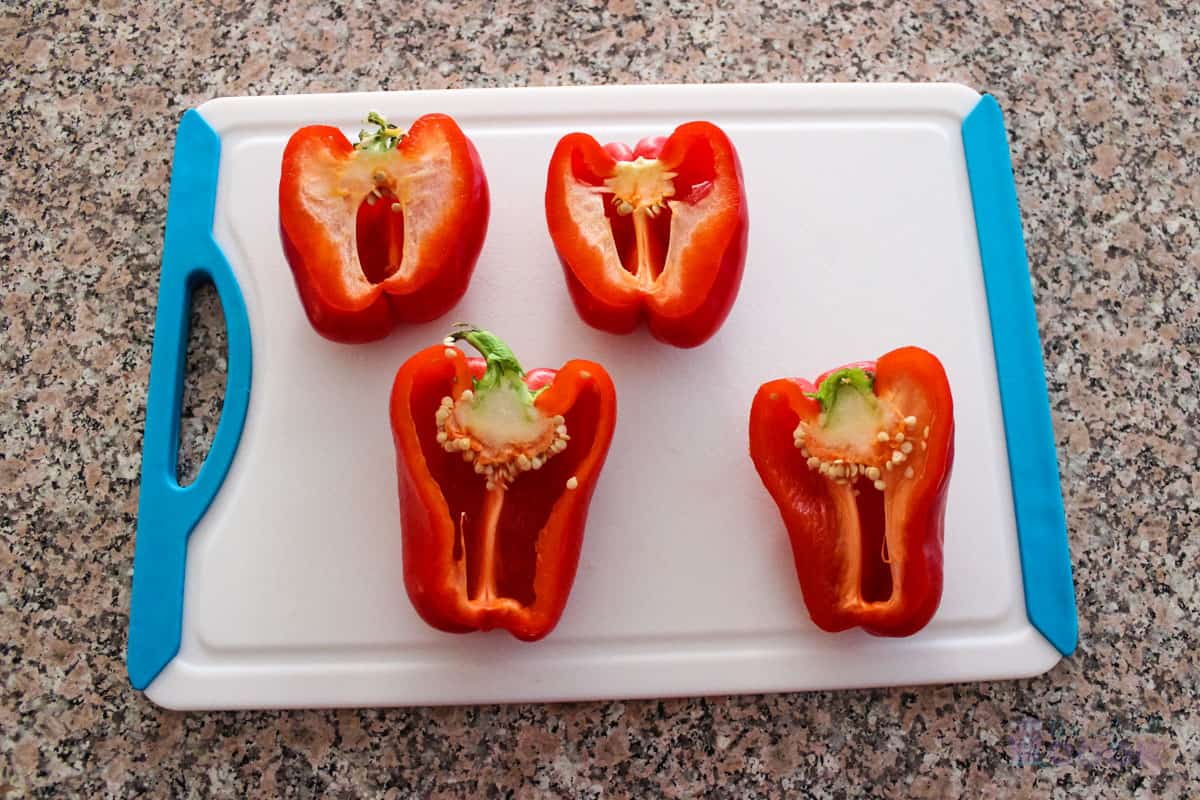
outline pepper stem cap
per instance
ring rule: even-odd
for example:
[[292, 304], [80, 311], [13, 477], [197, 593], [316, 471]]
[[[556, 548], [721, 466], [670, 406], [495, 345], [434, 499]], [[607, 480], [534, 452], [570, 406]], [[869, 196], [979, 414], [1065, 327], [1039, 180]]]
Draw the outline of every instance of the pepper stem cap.
[[820, 404], [822, 412], [828, 414], [836, 404], [839, 392], [848, 387], [858, 391], [865, 397], [874, 401], [874, 376], [859, 367], [851, 367], [838, 370], [828, 375], [820, 384], [816, 393], [808, 393], [809, 397], [817, 400]]
[[474, 390], [477, 395], [484, 394], [504, 384], [519, 394], [525, 402], [532, 404], [535, 394], [529, 390], [524, 380], [525, 374], [517, 358], [509, 346], [493, 333], [465, 323], [459, 323], [458, 328], [447, 338], [453, 341], [465, 341], [477, 350], [486, 360], [485, 374], [474, 382]]
[[354, 150], [382, 153], [393, 150], [406, 134], [403, 130], [389, 124], [381, 114], [375, 111], [370, 111], [367, 116], [367, 125], [377, 125], [378, 130], [373, 132], [367, 129], [360, 130], [359, 140], [354, 146]]

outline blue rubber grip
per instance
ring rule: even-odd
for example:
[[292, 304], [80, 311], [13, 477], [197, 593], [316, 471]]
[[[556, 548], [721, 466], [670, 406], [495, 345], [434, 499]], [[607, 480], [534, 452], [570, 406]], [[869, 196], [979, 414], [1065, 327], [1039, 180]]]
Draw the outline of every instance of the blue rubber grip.
[[[212, 236], [220, 154], [220, 138], [194, 109], [183, 114], [175, 145], [147, 403], [127, 655], [128, 674], [133, 687], [143, 690], [179, 651], [181, 636], [187, 539], [217, 494], [236, 453], [248, 406], [251, 380], [251, 335], [245, 304], [229, 264]], [[193, 484], [181, 488], [176, 478], [180, 416], [185, 373], [191, 299], [194, 288], [208, 280], [215, 286], [224, 311], [228, 347], [226, 388], [221, 417], [209, 452]]]
[[962, 123], [962, 133], [988, 303], [1006, 436], [1027, 613], [1032, 624], [1062, 655], [1070, 655], [1077, 645], [1078, 625], [1067, 532], [1043, 360], [1014, 179], [1002, 114], [995, 98], [985, 95]]

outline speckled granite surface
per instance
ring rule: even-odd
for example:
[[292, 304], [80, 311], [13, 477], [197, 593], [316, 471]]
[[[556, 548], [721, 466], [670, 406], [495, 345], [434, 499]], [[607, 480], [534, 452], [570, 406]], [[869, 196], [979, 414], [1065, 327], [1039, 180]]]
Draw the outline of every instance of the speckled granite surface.
[[[310, 4], [142, 2], [105, 2], [6, 4], [0, 12], [0, 264], [0, 437], [0, 796], [580, 797], [812, 796], [1185, 796], [1200, 782], [1200, 701], [1196, 668], [1200, 499], [1197, 392], [1200, 164], [1198, 116], [1200, 21], [1188, 0], [1120, 4], [1075, 1], [1047, 11], [1039, 1], [882, 4], [641, 5], [630, 1], [566, 12], [539, 3], [471, 8], [373, 4], [338, 13]], [[958, 81], [996, 94], [1007, 114], [1047, 362], [1081, 613], [1081, 649], [1048, 674], [1032, 680], [968, 686], [655, 702], [339, 712], [180, 714], [158, 710], [127, 685], [123, 660], [143, 415], [173, 131], [181, 111], [212, 96], [354, 89], [636, 82], [901, 79]], [[189, 384], [187, 430], [210, 434], [223, 381], [210, 375]], [[220, 367], [218, 308], [210, 296], [198, 306], [195, 357], [203, 369]]]

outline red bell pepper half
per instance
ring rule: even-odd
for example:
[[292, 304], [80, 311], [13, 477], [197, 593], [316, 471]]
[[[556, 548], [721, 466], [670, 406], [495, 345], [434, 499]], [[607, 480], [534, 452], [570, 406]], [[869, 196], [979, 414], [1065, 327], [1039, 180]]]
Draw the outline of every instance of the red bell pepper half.
[[734, 304], [743, 272], [748, 231], [748, 215], [739, 160], [731, 141], [719, 127], [707, 122], [692, 122], [679, 126], [669, 137], [646, 137], [632, 149], [618, 142], [602, 147], [591, 135], [573, 132], [560, 140], [550, 162], [545, 203], [550, 234], [563, 266], [569, 291], [580, 317], [591, 326], [615, 333], [629, 333], [644, 316], [654, 337], [679, 347], [698, 347], [718, 330]]
[[464, 294], [485, 236], [489, 211], [487, 179], [475, 148], [451, 117], [435, 113], [418, 118], [406, 134], [372, 111], [367, 122], [378, 126], [376, 133], [362, 132], [354, 145], [335, 126], [307, 126], [293, 133], [283, 155], [279, 194], [280, 225], [284, 249], [309, 320], [318, 333], [338, 342], [363, 342], [382, 338], [399, 322], [425, 322], [446, 313]]
[[[570, 360], [561, 369], [524, 372], [510, 348], [489, 332], [467, 327], [440, 344], [418, 352], [398, 369], [391, 396], [390, 417], [396, 447], [406, 589], [416, 610], [429, 625], [449, 633], [502, 628], [521, 640], [534, 641], [553, 630], [565, 607], [579, 559], [589, 503], [612, 439], [616, 417], [616, 394], [610, 376], [598, 363]], [[485, 358], [469, 358], [453, 343], [462, 339], [480, 351]]]
[[927, 625], [939, 605], [943, 581], [943, 538], [944, 512], [954, 450], [953, 402], [945, 371], [936, 357], [920, 348], [906, 346], [878, 359], [838, 369], [819, 377], [816, 386], [802, 379], [777, 379], [762, 385], [754, 398], [749, 423], [750, 452], [761, 479], [778, 506], [791, 542], [797, 574], [809, 614], [817, 626], [832, 633], [857, 626], [879, 636], [908, 636]]

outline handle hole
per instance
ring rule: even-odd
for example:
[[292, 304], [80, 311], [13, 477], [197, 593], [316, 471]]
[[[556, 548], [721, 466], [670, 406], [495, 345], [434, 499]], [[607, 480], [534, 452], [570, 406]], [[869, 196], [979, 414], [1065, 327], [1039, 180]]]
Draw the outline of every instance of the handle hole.
[[179, 438], [176, 465], [176, 479], [180, 486], [190, 485], [195, 479], [209, 451], [221, 416], [227, 379], [227, 335], [222, 305], [214, 285], [209, 280], [202, 280], [191, 287], [188, 336], [184, 382], [180, 413]]

